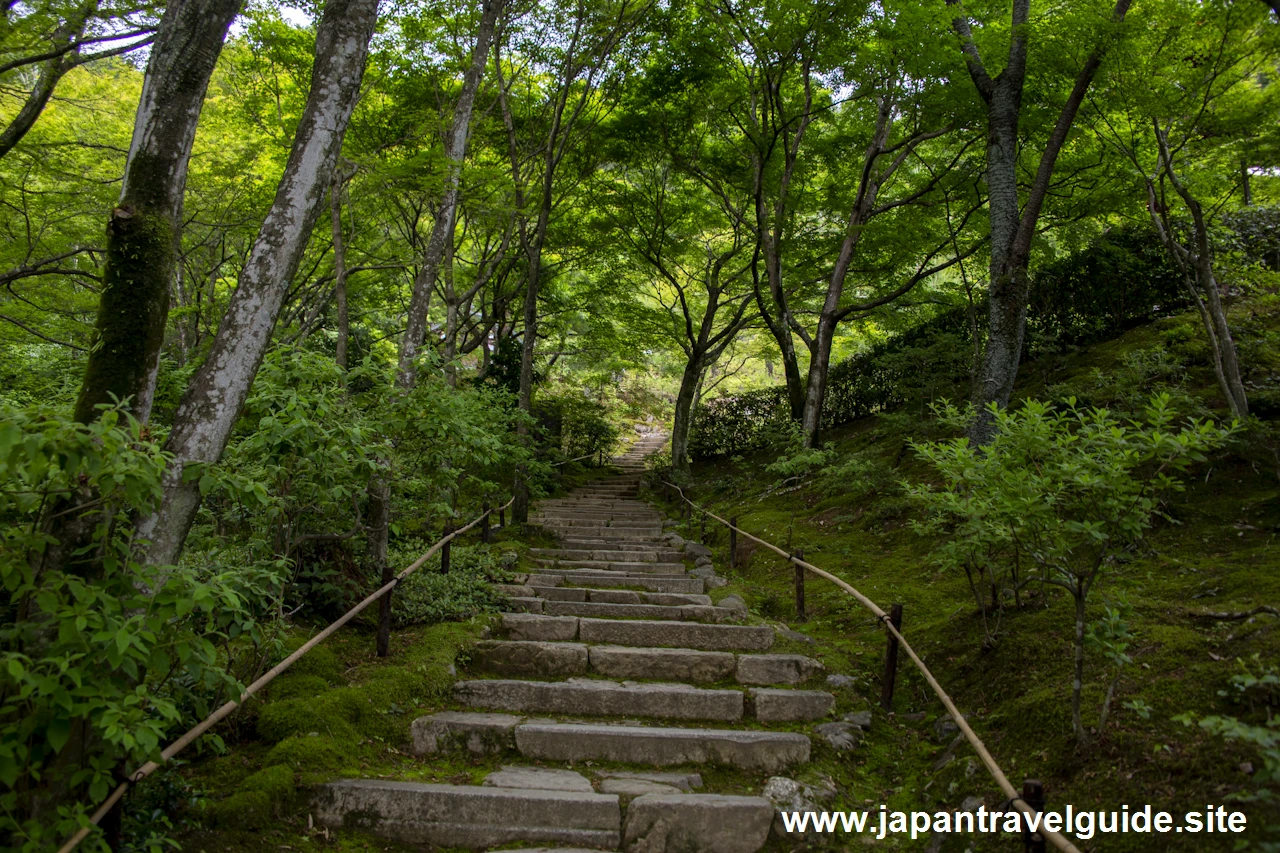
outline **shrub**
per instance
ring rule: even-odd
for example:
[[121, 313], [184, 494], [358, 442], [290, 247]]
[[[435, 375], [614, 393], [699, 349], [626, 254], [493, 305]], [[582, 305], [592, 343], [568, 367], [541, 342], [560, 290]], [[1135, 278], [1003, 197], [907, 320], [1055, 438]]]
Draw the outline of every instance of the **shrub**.
[[[133, 523], [156, 505], [164, 456], [122, 408], [108, 408], [89, 426], [72, 422], [46, 409], [0, 405], [0, 574], [7, 596], [0, 610], [0, 833], [18, 850], [46, 849], [52, 836], [65, 837], [80, 826], [86, 813], [115, 786], [114, 769], [153, 758], [168, 735], [210, 712], [212, 703], [236, 688], [219, 648], [262, 643], [256, 602], [271, 599], [280, 578], [240, 567], [180, 571], [140, 563]], [[87, 559], [75, 565], [57, 560], [57, 542], [47, 523], [54, 513], [81, 513], [94, 513], [87, 526]]]
[[411, 575], [397, 587], [393, 598], [392, 615], [396, 626], [466, 620], [483, 613], [497, 612], [505, 600], [493, 587], [491, 579], [500, 579], [503, 575], [496, 561], [486, 549], [484, 559], [476, 559], [466, 552], [480, 549], [455, 548], [450, 572], [446, 574], [429, 565]]
[[[1207, 421], [1193, 421], [1175, 428], [1167, 394], [1153, 397], [1142, 420], [1121, 419], [1104, 409], [1081, 410], [1072, 399], [1063, 408], [1028, 399], [1019, 411], [993, 409], [998, 433], [986, 448], [970, 447], [967, 439], [920, 443], [915, 448], [942, 476], [942, 484], [908, 486], [908, 492], [927, 514], [916, 526], [921, 532], [945, 534], [934, 553], [942, 565], [963, 570], [985, 615], [983, 582], [998, 609], [1004, 586], [1015, 593], [1032, 580], [1064, 588], [1073, 598], [1075, 623], [1072, 717], [1076, 740], [1086, 740], [1080, 707], [1087, 600], [1109, 565], [1138, 543], [1159, 511], [1162, 494], [1183, 488], [1179, 475], [1209, 450], [1221, 446], [1232, 432]], [[962, 427], [968, 416], [951, 406], [943, 415], [954, 426]]]

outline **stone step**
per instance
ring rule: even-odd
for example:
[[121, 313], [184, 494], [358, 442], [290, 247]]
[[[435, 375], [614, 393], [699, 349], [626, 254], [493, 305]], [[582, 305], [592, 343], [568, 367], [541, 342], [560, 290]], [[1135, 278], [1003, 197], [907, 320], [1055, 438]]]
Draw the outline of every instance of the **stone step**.
[[571, 616], [617, 619], [666, 620], [715, 624], [739, 621], [743, 618], [743, 611], [709, 605], [671, 605], [565, 601], [561, 600], [548, 600], [543, 603], [541, 612], [554, 616]]
[[469, 707], [524, 713], [632, 717], [678, 720], [738, 721], [744, 717], [744, 693], [736, 690], [719, 690], [696, 688], [685, 684], [663, 683], [630, 684], [588, 679], [575, 679], [557, 682], [494, 679], [461, 681], [454, 685], [455, 700]]
[[669, 547], [663, 536], [651, 533], [637, 533], [621, 529], [611, 528], [566, 528], [562, 532], [561, 542], [569, 541], [591, 545], [621, 543], [636, 543], [645, 545], [651, 548]]
[[635, 562], [619, 560], [550, 560], [544, 557], [536, 557], [533, 562], [540, 567], [539, 572], [549, 569], [580, 570], [584, 569], [608, 573], [608, 571], [622, 571], [637, 575], [670, 575], [679, 578], [690, 572], [682, 562]]
[[656, 562], [679, 563], [683, 560], [681, 552], [673, 550], [652, 550], [634, 549], [630, 550], [610, 549], [531, 548], [528, 553], [533, 557], [554, 560], [571, 560], [606, 561], [622, 559], [628, 562]]
[[623, 530], [635, 533], [647, 533], [657, 535], [662, 534], [662, 525], [657, 522], [650, 523], [634, 522], [623, 520], [616, 522], [612, 522], [606, 519], [593, 519], [574, 517], [536, 518], [533, 522], [545, 527], [561, 529], [566, 529], [577, 532], [588, 532], [600, 530]]
[[515, 746], [521, 754], [530, 759], [564, 762], [604, 761], [661, 767], [683, 765], [724, 765], [763, 774], [774, 774], [809, 761], [811, 746], [808, 736], [795, 733], [568, 723], [538, 722], [515, 726]]
[[550, 569], [543, 569], [529, 576], [528, 583], [539, 585], [554, 585], [558, 586], [566, 584], [606, 588], [623, 588], [630, 587], [659, 592], [701, 594], [706, 590], [703, 578], [689, 577], [640, 576], [617, 573], [603, 573], [592, 571], [557, 571]]
[[594, 569], [599, 570], [632, 572], [640, 574], [658, 574], [683, 575], [687, 570], [685, 564], [678, 562], [656, 562], [609, 560], [573, 560], [536, 558], [535, 563], [544, 566], [555, 566], [571, 569]]
[[581, 618], [574, 638], [590, 644], [650, 647], [683, 648], [716, 651], [765, 651], [773, 645], [774, 630], [767, 626], [746, 626], [669, 621], [636, 621]]
[[757, 853], [767, 842], [774, 819], [776, 809], [768, 798], [756, 797], [677, 793], [673, 794], [646, 794], [631, 801], [626, 813], [623, 829], [623, 849], [630, 851], [698, 851], [702, 853]]
[[530, 517], [564, 517], [588, 519], [600, 519], [614, 521], [628, 520], [637, 522], [659, 524], [663, 523], [661, 516], [655, 512], [636, 509], [589, 508], [581, 507], [543, 507], [532, 513]]
[[621, 811], [617, 795], [494, 787], [460, 786], [366, 779], [337, 781], [324, 786], [314, 799], [313, 813], [322, 825], [336, 828], [357, 827], [382, 837], [410, 844], [482, 850], [495, 845], [523, 842], [545, 842], [614, 849], [620, 844]]
[[641, 604], [675, 606], [688, 605], [711, 606], [712, 602], [709, 596], [696, 594], [687, 594], [610, 589], [595, 589], [587, 587], [534, 586], [518, 588], [527, 591], [529, 595], [539, 597], [547, 601], [588, 602], [618, 604]]
[[561, 548], [569, 550], [585, 550], [618, 552], [624, 554], [633, 552], [672, 551], [678, 555], [676, 559], [683, 559], [683, 553], [671, 548], [670, 544], [661, 537], [654, 537], [647, 541], [632, 541], [613, 539], [608, 540], [597, 538], [564, 537], [559, 540]]
[[798, 655], [738, 655], [728, 652], [604, 645], [589, 646], [581, 643], [488, 640], [480, 642], [472, 654], [471, 665], [475, 670], [502, 676], [559, 678], [594, 674], [614, 679], [676, 680], [693, 683], [711, 683], [735, 680], [746, 685], [795, 685], [823, 671], [820, 662]]
[[541, 526], [574, 531], [581, 529], [588, 530], [598, 527], [621, 528], [635, 528], [649, 531], [662, 529], [660, 521], [641, 516], [632, 517], [611, 512], [599, 513], [590, 513], [566, 510], [561, 512], [545, 513], [530, 513], [530, 522]]

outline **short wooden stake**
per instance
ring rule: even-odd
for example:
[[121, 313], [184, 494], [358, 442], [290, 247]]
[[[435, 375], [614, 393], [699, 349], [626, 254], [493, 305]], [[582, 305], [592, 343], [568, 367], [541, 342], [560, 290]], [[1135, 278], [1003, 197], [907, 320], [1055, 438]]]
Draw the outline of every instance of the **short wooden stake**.
[[807, 620], [805, 597], [805, 569], [799, 564], [804, 558], [802, 549], [794, 554], [795, 584], [796, 610], [798, 621], [803, 622]]
[[729, 564], [731, 568], [736, 568], [737, 564], [737, 557], [736, 553], [737, 545], [737, 517], [735, 516], [730, 518], [729, 539]]
[[499, 527], [504, 529], [506, 525], [505, 520], [505, 506], [499, 509]]
[[[1043, 785], [1039, 780], [1029, 779], [1024, 781], [1022, 797], [1026, 804], [1040, 814], [1044, 811], [1046, 803]], [[1046, 853], [1047, 849], [1046, 838], [1039, 832], [1029, 832], [1024, 821], [1023, 828], [1023, 840], [1026, 853]]]
[[[382, 597], [379, 603], [379, 621], [376, 642], [376, 651], [377, 657], [386, 658], [389, 654], [389, 643], [391, 624], [391, 615], [393, 588]], [[381, 572], [381, 585], [386, 586], [394, 577], [394, 573], [388, 561], [384, 560]]]
[[[897, 638], [893, 633], [886, 631], [888, 638], [885, 660], [885, 666], [882, 683], [881, 707], [887, 711], [891, 710], [896, 677], [897, 663], [899, 644]], [[895, 629], [901, 630], [903, 610], [903, 604], [896, 603], [891, 606], [890, 620]]]
[[481, 531], [481, 541], [486, 544], [491, 541], [490, 522], [490, 510], [487, 502], [483, 504], [483, 511]]
[[[449, 573], [451, 562], [451, 549], [452, 539], [446, 539], [441, 549], [441, 571], [445, 574]], [[444, 537], [448, 537], [452, 534], [454, 527], [452, 519], [444, 525]]]

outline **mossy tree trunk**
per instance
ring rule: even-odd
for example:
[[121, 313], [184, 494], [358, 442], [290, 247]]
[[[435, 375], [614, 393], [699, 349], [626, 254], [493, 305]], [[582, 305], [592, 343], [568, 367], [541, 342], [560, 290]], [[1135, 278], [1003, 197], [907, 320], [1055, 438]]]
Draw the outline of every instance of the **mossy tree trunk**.
[[[1095, 46], [1083, 63], [1040, 156], [1039, 162], [1024, 204], [1020, 204], [1019, 180], [1020, 140], [1019, 130], [1030, 34], [1030, 0], [1013, 0], [1011, 7], [1011, 34], [1007, 59], [1003, 69], [994, 77], [990, 76], [963, 11], [954, 20], [954, 27], [974, 86], [986, 106], [988, 135], [986, 171], [990, 228], [989, 321], [987, 342], [971, 393], [978, 415], [968, 432], [971, 444], [984, 447], [994, 437], [995, 421], [989, 405], [1006, 406], [1011, 398], [1019, 366], [1025, 332], [1029, 284], [1028, 269], [1032, 244], [1057, 161], [1106, 50], [1105, 42]], [[1113, 21], [1123, 21], [1132, 0], [1117, 0], [1112, 13]], [[957, 6], [960, 0], [947, 0], [948, 5]]]
[[197, 482], [183, 482], [182, 472], [187, 464], [215, 462], [220, 458], [270, 342], [285, 294], [322, 209], [341, 148], [343, 137], [358, 95], [377, 14], [377, 0], [327, 0], [318, 25], [310, 91], [273, 204], [262, 225], [204, 364], [192, 379], [178, 407], [166, 448], [175, 457], [165, 474], [163, 501], [158, 511], [142, 523], [141, 534], [151, 542], [147, 558], [154, 564], [175, 563], [201, 500]]
[[75, 418], [83, 423], [96, 419], [97, 405], [128, 397], [136, 417], [145, 422], [149, 418], [178, 252], [184, 192], [188, 163], [206, 90], [230, 24], [240, 8], [240, 0], [176, 0], [167, 6], [148, 62], [119, 202], [109, 217], [104, 283], [95, 328], [95, 338], [75, 408]]

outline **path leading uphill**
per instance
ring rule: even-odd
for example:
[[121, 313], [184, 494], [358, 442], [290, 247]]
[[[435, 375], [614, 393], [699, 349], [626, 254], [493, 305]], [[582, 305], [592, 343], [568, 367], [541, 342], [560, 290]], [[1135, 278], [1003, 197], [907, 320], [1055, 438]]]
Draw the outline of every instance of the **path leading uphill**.
[[508, 845], [544, 844], [543, 851], [622, 850], [631, 853], [753, 853], [766, 844], [776, 807], [765, 797], [708, 792], [698, 770], [712, 764], [733, 768], [757, 784], [809, 761], [811, 744], [807, 734], [769, 730], [769, 725], [823, 720], [835, 704], [831, 693], [800, 688], [820, 673], [821, 665], [805, 656], [768, 654], [775, 640], [773, 627], [742, 624], [747, 614], [740, 598], [716, 607], [706, 587], [719, 584], [707, 548], [665, 531], [661, 514], [639, 497], [644, 457], [666, 445], [666, 434], [651, 432], [613, 462], [619, 473], [575, 489], [569, 496], [541, 501], [530, 521], [557, 533], [560, 547], [532, 551], [541, 568], [507, 590], [514, 611], [502, 615], [501, 638], [482, 642], [454, 693], [463, 710], [420, 718], [413, 724], [414, 752], [424, 757], [454, 752], [508, 756], [510, 762], [474, 787], [368, 779], [333, 782], [320, 797], [320, 820], [330, 825], [360, 826], [385, 837], [448, 848], [511, 849]]

